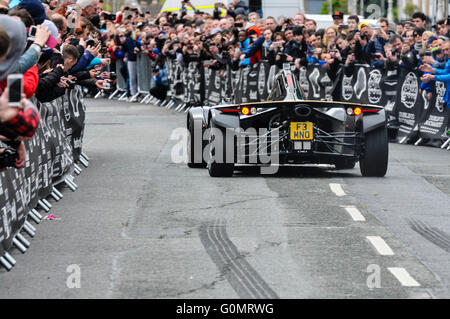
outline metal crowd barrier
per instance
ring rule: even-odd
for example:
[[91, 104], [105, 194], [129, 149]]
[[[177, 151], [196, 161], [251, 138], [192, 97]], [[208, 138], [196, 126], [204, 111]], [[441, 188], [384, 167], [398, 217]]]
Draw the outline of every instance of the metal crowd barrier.
[[82, 169], [74, 162], [78, 161], [87, 168], [89, 159], [81, 150], [84, 125], [84, 117], [85, 109], [80, 87], [75, 87], [64, 95], [50, 102], [44, 103], [34, 102], [39, 105], [40, 115], [40, 122], [35, 134], [31, 140], [25, 142], [26, 154], [26, 163], [24, 168], [20, 169], [10, 168], [0, 174], [0, 263], [8, 272], [16, 265], [13, 247], [24, 254], [31, 244], [30, 240], [34, 237], [37, 231], [32, 222], [38, 224], [52, 208], [50, 197], [57, 201], [63, 199], [63, 194], [55, 187], [62, 182], [74, 192], [78, 187], [75, 183], [73, 173], [80, 174]]
[[145, 94], [145, 97], [141, 101], [141, 103], [145, 103], [146, 100], [151, 97], [150, 90], [153, 84], [153, 76], [152, 71], [154, 63], [149, 59], [148, 55], [144, 52], [140, 52], [137, 56], [137, 73], [138, 91], [136, 95], [130, 98], [129, 102], [134, 102], [141, 95]]
[[125, 98], [126, 100], [127, 90], [127, 85], [126, 80], [123, 76], [121, 70], [125, 63], [121, 60], [117, 60], [116, 63], [116, 74], [117, 78], [116, 85], [116, 89], [109, 97], [109, 99], [113, 99], [118, 93], [122, 93], [119, 98], [119, 100], [123, 100]]

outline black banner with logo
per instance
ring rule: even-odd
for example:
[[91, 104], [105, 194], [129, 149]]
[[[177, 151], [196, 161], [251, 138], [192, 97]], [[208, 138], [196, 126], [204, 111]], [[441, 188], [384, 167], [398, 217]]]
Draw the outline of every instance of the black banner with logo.
[[419, 134], [421, 138], [430, 139], [435, 139], [440, 138], [447, 139], [447, 129], [449, 121], [449, 110], [446, 106], [443, 99], [446, 89], [445, 83], [436, 81], [432, 89], [432, 97], [429, 101], [424, 90], [421, 95], [424, 102], [424, 110], [419, 120]]
[[208, 75], [208, 88], [206, 96], [206, 99], [208, 103], [208, 105], [212, 106], [221, 104], [222, 98], [222, 90], [221, 85], [222, 83], [219, 70], [215, 70], [211, 69]]
[[75, 86], [74, 89], [69, 90], [66, 94], [62, 96], [64, 117], [66, 121], [67, 137], [72, 144], [73, 154], [73, 158], [76, 162], [78, 160], [81, 153], [85, 119], [85, 106], [83, 98], [83, 94], [81, 86]]
[[[442, 98], [446, 88], [443, 83], [437, 82], [433, 89], [433, 97], [430, 102], [425, 95], [420, 93], [420, 79], [417, 71], [408, 71], [404, 69], [389, 70], [373, 68], [366, 65], [356, 65], [349, 67], [344, 67], [335, 75], [331, 76], [328, 69], [317, 65], [309, 65], [297, 71], [299, 82], [304, 92], [306, 99], [315, 100], [336, 100], [383, 106], [387, 112], [389, 123], [395, 123], [394, 127], [398, 127], [397, 141], [401, 143], [412, 143], [420, 137], [430, 139], [447, 139], [446, 132], [448, 128], [449, 114], [449, 108], [444, 108]], [[206, 91], [204, 100], [206, 105], [217, 105], [230, 100], [237, 104], [241, 103], [261, 101], [266, 100], [270, 90], [270, 85], [279, 72], [279, 70], [265, 61], [237, 70], [217, 71], [201, 66], [204, 72], [203, 82]]]
[[72, 171], [74, 159], [78, 158], [81, 151], [85, 114], [85, 108], [82, 96], [81, 87], [77, 86], [72, 90], [68, 91], [65, 95], [51, 102], [40, 103], [40, 122], [35, 134], [31, 140], [25, 142], [26, 156], [25, 167], [20, 169], [10, 168], [0, 173], [0, 256], [11, 247], [13, 238], [21, 229], [27, 217], [28, 212], [36, 206], [39, 199], [46, 197], [50, 194], [54, 185], [64, 179], [66, 175]]
[[398, 84], [396, 105], [398, 114], [398, 119], [399, 127], [397, 137], [397, 142], [402, 143], [410, 143], [418, 139], [418, 121], [421, 116], [424, 109], [423, 98], [419, 93], [420, 83], [420, 79], [416, 72], [414, 71], [401, 70]]

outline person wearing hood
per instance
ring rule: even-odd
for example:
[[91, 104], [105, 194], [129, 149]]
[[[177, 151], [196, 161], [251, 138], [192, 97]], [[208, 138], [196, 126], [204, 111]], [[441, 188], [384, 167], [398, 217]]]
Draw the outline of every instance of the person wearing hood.
[[46, 18], [46, 12], [44, 7], [40, 0], [24, 0], [16, 1], [18, 0], [14, 1], [10, 1], [10, 8], [14, 8], [16, 7], [19, 9], [24, 9], [28, 11], [32, 17], [35, 25], [39, 25], [43, 23]]
[[22, 98], [20, 107], [9, 107], [8, 100], [7, 77], [15, 67], [24, 49], [26, 41], [25, 40], [26, 32], [23, 23], [9, 16], [0, 15], [0, 38], [1, 42], [0, 59], [0, 130], [1, 140], [17, 150], [18, 157], [15, 163], [15, 168], [22, 168], [25, 164], [25, 146], [23, 142], [16, 139], [20, 136], [28, 138], [33, 136], [39, 124], [39, 113], [33, 103], [27, 99]]
[[[264, 35], [261, 35], [261, 32], [259, 28], [255, 26], [249, 28], [247, 32], [248, 34], [252, 33], [253, 35], [253, 39], [255, 39], [252, 43], [250, 47], [247, 49], [242, 50], [241, 60], [246, 58], [250, 58], [256, 55], [257, 56], [253, 58], [253, 61], [257, 61], [259, 57], [260, 60], [261, 58], [261, 54], [260, 50], [262, 49], [263, 44], [265, 40]], [[253, 64], [251, 60], [250, 63], [252, 63]]]
[[5, 90], [7, 83], [6, 78], [9, 73], [19, 73], [24, 74], [23, 79], [23, 91], [27, 98], [31, 98], [34, 94], [37, 86], [38, 78], [36, 65], [34, 65], [30, 68], [22, 67], [22, 69], [18, 69], [18, 64], [22, 56], [26, 46], [27, 40], [26, 42], [27, 36], [25, 26], [21, 21], [15, 18], [3, 15], [0, 15], [0, 23], [5, 29], [11, 39], [11, 48], [7, 57], [0, 65], [0, 90]]
[[[248, 29], [247, 33], [250, 40], [250, 47], [252, 46], [261, 35], [261, 32], [259, 28], [255, 26], [253, 26]], [[261, 56], [262, 43], [261, 45], [261, 49], [256, 51], [251, 57], [250, 55], [250, 62], [252, 65], [255, 64], [261, 60]]]

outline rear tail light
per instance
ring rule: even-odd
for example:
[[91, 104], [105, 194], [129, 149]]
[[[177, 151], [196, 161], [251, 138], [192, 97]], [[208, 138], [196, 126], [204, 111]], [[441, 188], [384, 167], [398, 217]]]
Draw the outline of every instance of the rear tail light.
[[257, 108], [255, 107], [249, 107], [245, 106], [241, 108], [220, 108], [221, 112], [226, 113], [240, 113], [243, 115], [253, 115], [257, 113]]
[[356, 108], [349, 107], [346, 109], [346, 113], [349, 115], [353, 115], [358, 116], [362, 114], [363, 113], [376, 113], [380, 111], [380, 109], [373, 108], [369, 109], [364, 109], [360, 107], [354, 107]]
[[246, 107], [242, 107], [241, 109], [241, 113], [244, 115], [249, 115], [250, 113], [250, 108]]

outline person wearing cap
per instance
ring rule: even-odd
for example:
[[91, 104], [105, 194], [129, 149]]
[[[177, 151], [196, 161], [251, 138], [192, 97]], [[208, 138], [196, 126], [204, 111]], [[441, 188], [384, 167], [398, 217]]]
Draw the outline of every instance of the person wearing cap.
[[444, 54], [440, 48], [436, 46], [436, 47], [431, 48], [431, 52], [432, 56], [434, 59], [435, 60], [432, 66], [437, 69], [441, 69], [445, 68], [446, 60], [446, 58]]
[[367, 23], [364, 22], [359, 24], [358, 31], [354, 33], [354, 37], [355, 43], [354, 53], [355, 61], [358, 63], [371, 64], [371, 56], [368, 52], [368, 47], [369, 41], [372, 35], [372, 30], [371, 26]]
[[344, 13], [340, 11], [335, 11], [332, 15], [334, 25], [339, 26], [344, 24]]
[[241, 58], [241, 60], [252, 57], [253, 56], [259, 52], [262, 48], [263, 44], [265, 40], [264, 36], [261, 32], [258, 27], [254, 26], [249, 29], [249, 30], [253, 28], [253, 29], [258, 35], [258, 31], [259, 33], [258, 37], [249, 48], [241, 48], [242, 53]]
[[[426, 55], [422, 57], [422, 62], [431, 65], [433, 68], [438, 69], [444, 69], [447, 61], [443, 52], [437, 45], [437, 40], [435, 40], [430, 44], [430, 48], [429, 51], [431, 54], [431, 56]], [[429, 41], [430, 43], [430, 38]]]
[[445, 68], [437, 68], [432, 66], [428, 63], [425, 63], [418, 68], [423, 72], [426, 72], [431, 74], [442, 75], [450, 74], [450, 40], [446, 40], [442, 45], [441, 47], [442, 49], [441, 50], [444, 54], [447, 61], [444, 67]]

